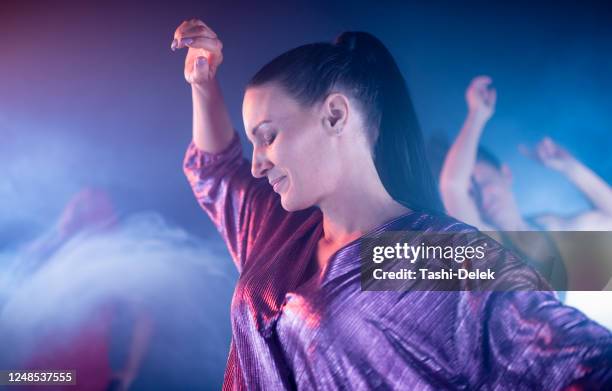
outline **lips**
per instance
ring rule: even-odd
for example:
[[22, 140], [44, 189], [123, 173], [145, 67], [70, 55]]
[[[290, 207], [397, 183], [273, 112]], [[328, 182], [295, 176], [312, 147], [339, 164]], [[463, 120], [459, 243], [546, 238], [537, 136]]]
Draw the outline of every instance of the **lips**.
[[282, 180], [286, 178], [286, 176], [281, 176], [269, 181], [270, 185], [273, 187], [274, 191], [277, 191], [278, 185]]

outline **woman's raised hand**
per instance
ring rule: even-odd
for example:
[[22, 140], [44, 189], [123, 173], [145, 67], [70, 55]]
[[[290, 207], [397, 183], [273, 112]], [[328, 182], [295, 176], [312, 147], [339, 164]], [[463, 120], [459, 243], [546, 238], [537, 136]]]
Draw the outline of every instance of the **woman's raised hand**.
[[170, 47], [174, 51], [181, 48], [188, 48], [188, 50], [185, 62], [184, 75], [187, 82], [193, 85], [205, 85], [215, 77], [216, 71], [223, 59], [222, 50], [223, 45], [215, 33], [202, 21], [194, 18], [183, 22], [179, 25], [174, 34], [174, 38]]
[[473, 79], [466, 91], [466, 100], [470, 113], [476, 115], [486, 121], [493, 115], [495, 109], [496, 99], [496, 90], [489, 87], [492, 82], [491, 78], [487, 76], [479, 76]]

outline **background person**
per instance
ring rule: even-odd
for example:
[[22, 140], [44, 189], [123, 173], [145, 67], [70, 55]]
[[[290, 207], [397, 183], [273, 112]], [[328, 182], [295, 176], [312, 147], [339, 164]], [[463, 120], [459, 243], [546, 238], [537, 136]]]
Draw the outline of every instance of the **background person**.
[[512, 188], [512, 174], [510, 168], [485, 149], [479, 146], [480, 138], [487, 123], [494, 113], [497, 96], [496, 90], [489, 87], [493, 80], [487, 76], [480, 76], [473, 79], [466, 91], [468, 114], [461, 130], [446, 155], [440, 174], [440, 192], [445, 208], [450, 215], [489, 233], [499, 241], [515, 251], [532, 266], [542, 273], [555, 289], [562, 291], [567, 289], [567, 278], [565, 266], [558, 247], [548, 233], [543, 231], [539, 234], [531, 231], [540, 230], [544, 227], [536, 220], [532, 220], [522, 216]]
[[[25, 346], [19, 346], [27, 351], [26, 356], [18, 359], [20, 368], [33, 370], [64, 369], [76, 370], [77, 385], [52, 387], [52, 389], [97, 390], [128, 390], [137, 377], [154, 329], [151, 316], [138, 301], [125, 297], [117, 297], [111, 300], [90, 303], [87, 308], [81, 309], [83, 316], [70, 327], [68, 332], [57, 324], [57, 318], [69, 318], [70, 314], [59, 313], [49, 317], [44, 325], [37, 330], [37, 335], [30, 335], [27, 344], [32, 346], [30, 350]], [[29, 289], [28, 283], [57, 265], [53, 265], [54, 256], [73, 240], [80, 240], [84, 237], [92, 237], [112, 231], [118, 227], [118, 216], [109, 194], [101, 189], [85, 187], [74, 195], [66, 205], [53, 228], [25, 247], [4, 277], [9, 292], [16, 293], [15, 297], [21, 297], [20, 288], [24, 286]], [[130, 314], [130, 329], [126, 347], [122, 352], [121, 369], [115, 371], [111, 364], [111, 344], [114, 338], [113, 325], [123, 312]], [[48, 281], [44, 286], [50, 298], [63, 288], [57, 286], [58, 281]], [[12, 314], [15, 306], [9, 301], [14, 297], [10, 295], [6, 298]], [[78, 278], [73, 271], [64, 278]], [[0, 305], [0, 321], [5, 316]], [[90, 292], [81, 292], [84, 297]], [[38, 307], [39, 312], [46, 310]], [[90, 259], [81, 259], [83, 263]], [[66, 302], [66, 309], [71, 304]], [[8, 340], [3, 344], [8, 347]], [[72, 285], [73, 281], [64, 284]]]

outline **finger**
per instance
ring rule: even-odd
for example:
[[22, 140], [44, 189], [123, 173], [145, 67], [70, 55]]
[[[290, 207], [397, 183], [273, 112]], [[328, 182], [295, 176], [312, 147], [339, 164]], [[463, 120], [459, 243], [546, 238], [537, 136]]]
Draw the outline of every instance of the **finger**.
[[494, 89], [491, 89], [488, 95], [488, 102], [487, 102], [490, 107], [494, 107], [496, 103], [497, 96], [496, 89], [492, 88]]
[[201, 21], [192, 19], [187, 21], [182, 22], [176, 29], [174, 33], [173, 38], [178, 41], [188, 35], [203, 35], [211, 37], [216, 38], [216, 34]]
[[191, 25], [192, 24], [188, 21], [183, 21], [175, 30], [173, 36], [175, 39], [179, 37], [181, 37], [180, 36], [184, 30], [188, 29]]
[[179, 49], [184, 48], [186, 47], [193, 42], [193, 38], [179, 38], [181, 39], [176, 39], [172, 42], [176, 42], [175, 45], [175, 49]]
[[483, 88], [481, 92], [480, 91], [481, 98], [484, 104], [488, 107], [492, 106], [491, 105], [490, 103], [491, 101], [491, 91], [486, 89], [487, 88]]
[[471, 84], [476, 87], [479, 88], [485, 87], [492, 83], [492, 79], [489, 76], [483, 75], [475, 77], [472, 81]]
[[490, 77], [486, 75], [481, 75], [476, 77], [471, 81], [474, 83], [479, 83], [477, 84], [486, 83], [491, 83], [492, 81], [491, 77]]
[[201, 29], [204, 31], [205, 35], [213, 38], [217, 38], [217, 34], [207, 25], [202, 21], [198, 19], [194, 18], [183, 22], [177, 29], [175, 34], [185, 34], [187, 31], [195, 29]]
[[178, 48], [178, 45], [182, 37], [182, 34], [183, 30], [189, 26], [189, 21], [183, 21], [176, 29], [173, 35], [173, 40], [171, 43], [171, 50], [174, 51]]
[[211, 30], [205, 26], [199, 25], [193, 25], [185, 29], [180, 32], [181, 38], [186, 37], [199, 36], [203, 36], [211, 38], [217, 38], [216, 34]]
[[215, 38], [199, 37], [195, 37], [193, 38], [187, 38], [180, 41], [177, 47], [185, 47], [203, 49], [208, 51], [216, 55], [220, 54], [223, 47], [221, 41]]
[[543, 141], [543, 146], [546, 153], [550, 156], [554, 155], [555, 151], [555, 146], [551, 139], [547, 137]]
[[193, 72], [193, 76], [194, 80], [208, 80], [210, 72], [210, 67], [207, 58], [204, 56], [198, 56], [194, 62]]
[[561, 146], [560, 145], [556, 145], [557, 152], [558, 156], [565, 158], [573, 157], [572, 156], [572, 155], [568, 150]]
[[[184, 35], [180, 34], [172, 41], [171, 46], [171, 50], [175, 51], [177, 49], [188, 47], [193, 42], [196, 37], [202, 36], [203, 32], [200, 32], [199, 35], [197, 33]], [[216, 39], [214, 38], [209, 38], [212, 39]]]
[[201, 26], [207, 31], [207, 35], [213, 37], [213, 38], [217, 38], [217, 35], [210, 27], [200, 20], [197, 20], [197, 25]]
[[202, 73], [207, 74], [209, 70], [209, 64], [207, 58], [204, 56], [200, 56], [196, 59], [195, 64], [195, 69], [198, 73]]
[[544, 162], [548, 160], [550, 157], [550, 155], [545, 144], [544, 140], [541, 140], [536, 146], [534, 151], [537, 158], [540, 162]]
[[548, 149], [552, 151], [558, 149], [558, 145], [549, 137], [548, 136], [544, 138], [543, 141], [547, 146]]
[[554, 148], [548, 143], [546, 143], [542, 145], [541, 156], [544, 159], [548, 160], [553, 159], [557, 156], [556, 155]]

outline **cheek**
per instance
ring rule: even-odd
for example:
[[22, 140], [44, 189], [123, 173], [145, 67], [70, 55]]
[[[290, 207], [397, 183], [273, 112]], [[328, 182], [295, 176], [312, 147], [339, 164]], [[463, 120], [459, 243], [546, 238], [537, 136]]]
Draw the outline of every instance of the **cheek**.
[[323, 178], [324, 171], [321, 163], [327, 153], [324, 145], [320, 145], [320, 140], [317, 139], [315, 131], [312, 129], [294, 130], [295, 137], [287, 137], [282, 149], [281, 147], [277, 153], [278, 164], [287, 170], [297, 179], [310, 185], [315, 184], [317, 180]]
[[326, 182], [328, 178], [316, 159], [318, 159], [306, 156], [304, 160], [295, 160], [292, 167], [289, 170], [292, 180], [292, 186], [303, 195], [314, 195], [329, 186]]
[[324, 194], [329, 193], [333, 185], [330, 181], [331, 177], [323, 165], [320, 155], [301, 154], [300, 156], [293, 156], [290, 167], [287, 167], [290, 179], [289, 189], [285, 195], [285, 200], [290, 208], [298, 210], [309, 207], [318, 202]]

